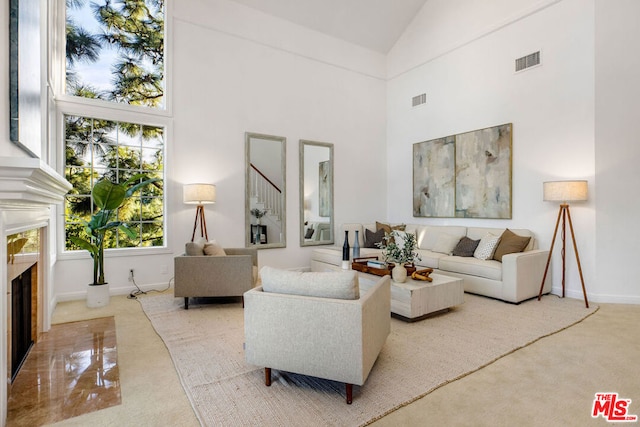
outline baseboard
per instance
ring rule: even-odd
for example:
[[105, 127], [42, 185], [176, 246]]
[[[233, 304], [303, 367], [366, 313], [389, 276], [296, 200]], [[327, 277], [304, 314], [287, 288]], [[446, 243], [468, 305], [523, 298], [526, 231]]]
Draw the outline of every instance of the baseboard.
[[[640, 296], [634, 295], [623, 296], [594, 293], [587, 291], [587, 297], [589, 302], [600, 303], [630, 304], [635, 305], [640, 305]], [[585, 300], [581, 290], [565, 290], [565, 297], [580, 300]], [[551, 293], [559, 296], [562, 295], [562, 287], [553, 287]]]
[[[58, 302], [82, 300], [86, 299], [86, 291], [75, 291], [77, 292], [72, 292], [57, 294], [53, 299], [55, 302], [53, 309]], [[110, 285], [109, 292], [111, 296], [122, 295], [128, 295], [138, 290], [134, 285], [128, 284], [129, 285], [115, 287]], [[147, 292], [152, 290], [161, 291], [173, 287], [173, 278], [167, 283], [162, 283], [139, 285], [140, 290]]]

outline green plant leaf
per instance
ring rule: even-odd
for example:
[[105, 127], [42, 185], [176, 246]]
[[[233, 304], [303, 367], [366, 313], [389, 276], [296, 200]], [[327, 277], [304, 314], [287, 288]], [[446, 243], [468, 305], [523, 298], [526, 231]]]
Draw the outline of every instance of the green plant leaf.
[[92, 194], [94, 202], [101, 210], [114, 210], [120, 206], [124, 200], [126, 195], [125, 187], [121, 185], [112, 183], [112, 182], [106, 179], [102, 179], [95, 184], [92, 190]]
[[76, 236], [69, 236], [70, 240], [81, 248], [87, 250], [91, 255], [93, 257], [97, 255], [99, 250], [97, 246], [92, 243], [80, 238]]

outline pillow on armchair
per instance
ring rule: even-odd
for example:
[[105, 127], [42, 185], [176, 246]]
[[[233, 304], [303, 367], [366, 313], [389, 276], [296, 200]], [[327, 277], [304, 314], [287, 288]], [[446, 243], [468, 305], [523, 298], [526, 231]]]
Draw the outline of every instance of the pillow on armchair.
[[359, 288], [358, 277], [355, 271], [335, 272], [303, 272], [278, 269], [266, 266], [260, 270], [260, 275], [264, 292], [268, 292], [306, 296], [341, 299], [359, 299]]

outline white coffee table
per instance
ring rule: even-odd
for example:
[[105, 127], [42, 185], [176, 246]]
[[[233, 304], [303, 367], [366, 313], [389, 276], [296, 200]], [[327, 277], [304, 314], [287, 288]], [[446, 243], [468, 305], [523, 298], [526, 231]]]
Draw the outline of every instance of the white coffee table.
[[[421, 320], [428, 316], [447, 310], [452, 307], [464, 303], [464, 288], [462, 279], [441, 274], [431, 273], [432, 282], [414, 280], [409, 278], [403, 283], [391, 282], [391, 312], [402, 319], [409, 321]], [[359, 281], [361, 289], [366, 290], [378, 280], [379, 276], [359, 272]]]

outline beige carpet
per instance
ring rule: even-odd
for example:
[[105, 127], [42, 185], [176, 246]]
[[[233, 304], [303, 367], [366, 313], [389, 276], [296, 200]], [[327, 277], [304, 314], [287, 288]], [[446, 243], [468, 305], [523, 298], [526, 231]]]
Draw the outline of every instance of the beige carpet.
[[595, 312], [597, 308], [585, 309], [582, 301], [546, 296], [540, 302], [533, 300], [516, 306], [482, 297], [465, 294], [465, 304], [448, 313], [414, 323], [406, 323], [392, 318], [391, 333], [364, 387], [354, 387], [354, 401], [351, 406], [344, 403], [343, 386], [337, 383], [293, 374], [274, 372], [274, 384], [269, 388], [264, 386], [262, 368], [245, 364], [243, 352], [243, 311], [239, 304], [218, 304], [195, 306], [186, 311], [182, 308], [182, 300], [168, 295], [142, 298], [140, 302], [156, 330], [167, 346], [191, 403], [203, 425], [357, 425], [366, 424], [394, 410], [427, 394], [442, 385], [464, 376], [542, 337], [566, 328]]

